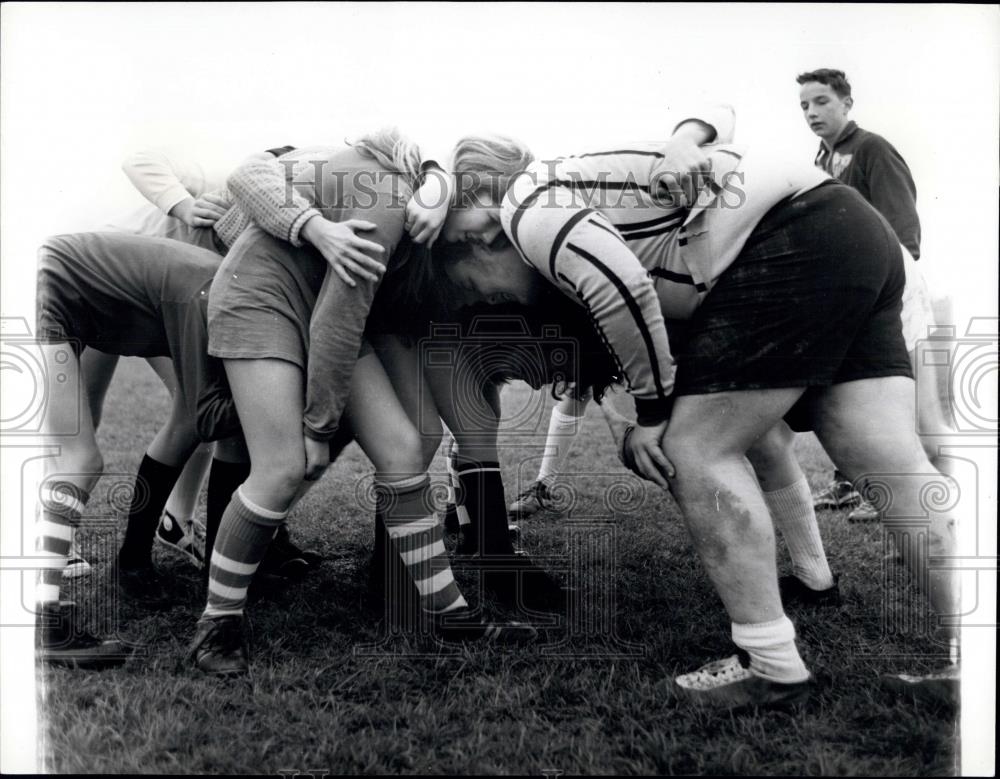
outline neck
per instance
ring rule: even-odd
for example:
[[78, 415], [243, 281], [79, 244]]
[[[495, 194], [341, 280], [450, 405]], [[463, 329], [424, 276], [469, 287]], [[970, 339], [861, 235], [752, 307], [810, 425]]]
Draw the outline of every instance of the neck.
[[823, 138], [822, 141], [830, 151], [832, 150], [837, 141], [841, 138], [847, 127], [850, 122], [845, 122], [836, 132], [827, 138]]

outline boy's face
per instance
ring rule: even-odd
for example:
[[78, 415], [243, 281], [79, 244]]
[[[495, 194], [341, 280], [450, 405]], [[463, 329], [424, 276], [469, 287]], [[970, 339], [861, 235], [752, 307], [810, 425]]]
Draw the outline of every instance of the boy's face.
[[851, 96], [842, 98], [828, 85], [817, 82], [807, 82], [800, 87], [800, 104], [805, 120], [814, 133], [830, 143], [838, 136], [848, 121], [848, 114], [853, 103]]

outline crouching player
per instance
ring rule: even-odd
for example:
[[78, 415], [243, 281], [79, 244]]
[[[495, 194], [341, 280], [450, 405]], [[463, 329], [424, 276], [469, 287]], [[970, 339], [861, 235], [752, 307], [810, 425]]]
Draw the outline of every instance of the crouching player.
[[215, 437], [239, 432], [238, 421], [220, 368], [207, 357], [205, 318], [208, 289], [218, 264], [217, 254], [171, 240], [112, 233], [63, 235], [47, 240], [40, 250], [37, 289], [37, 331], [50, 382], [44, 429], [46, 436], [58, 436], [59, 451], [50, 463], [41, 490], [41, 513], [36, 545], [49, 564], [41, 573], [37, 596], [40, 658], [47, 662], [96, 667], [122, 662], [130, 651], [121, 641], [103, 641], [80, 631], [72, 605], [59, 601], [59, 582], [70, 551], [73, 531], [103, 470], [103, 460], [96, 441], [93, 421], [80, 375], [80, 352], [86, 347], [117, 356], [169, 357], [178, 382], [169, 419], [158, 432], [147, 452], [147, 459], [160, 465], [155, 474], [146, 468], [145, 501], [135, 501], [119, 559], [119, 592], [143, 599], [155, 585], [155, 575], [147, 564], [159, 513], [183, 465], [201, 441], [196, 421], [200, 418]]
[[[337, 433], [346, 406], [362, 446], [366, 447], [359, 414], [351, 413], [350, 401], [379, 403], [382, 396], [371, 389], [358, 397], [350, 391], [367, 321], [381, 278], [358, 265], [347, 264], [361, 279], [349, 285], [328, 270], [318, 238], [333, 221], [349, 224], [367, 221], [375, 253], [390, 276], [408, 261], [411, 244], [404, 231], [405, 204], [423, 177], [418, 148], [391, 130], [361, 138], [353, 147], [305, 149], [285, 156], [289, 169], [274, 161], [244, 165], [228, 181], [235, 199], [258, 226], [243, 233], [215, 275], [209, 308], [209, 352], [222, 359], [241, 421], [251, 461], [249, 477], [238, 487], [225, 511], [212, 554], [207, 603], [190, 646], [190, 660], [203, 671], [217, 675], [246, 673], [250, 658], [241, 634], [249, 583], [276, 528], [284, 522], [306, 482], [317, 479], [330, 462], [330, 442]], [[420, 615], [441, 638], [489, 639], [503, 632], [474, 614], [457, 587], [429, 500], [430, 488], [421, 442], [415, 432], [379, 424], [377, 404], [373, 436], [390, 443], [381, 462], [366, 448], [375, 463], [379, 505], [395, 557], [416, 592]], [[314, 176], [307, 187], [296, 187], [289, 202], [286, 175]], [[514, 627], [507, 632], [534, 638], [534, 630]], [[321, 250], [302, 247], [302, 238]], [[357, 260], [369, 259], [359, 250]]]
[[[913, 380], [899, 321], [904, 270], [899, 244], [889, 225], [855, 192], [816, 170], [721, 145], [711, 151], [711, 174], [689, 207], [659, 192], [656, 150], [638, 147], [532, 165], [529, 151], [506, 139], [466, 139], [455, 152], [455, 171], [488, 181], [450, 214], [444, 237], [510, 241], [520, 256], [499, 252], [490, 262], [457, 262], [443, 269], [454, 283], [489, 300], [503, 294], [528, 303], [547, 285], [553, 285], [590, 310], [622, 366], [640, 417], [627, 446], [637, 471], [666, 488], [669, 479], [700, 557], [729, 614], [738, 655], [675, 678], [677, 691], [696, 701], [731, 707], [796, 701], [809, 694], [811, 676], [797, 649], [793, 624], [784, 614], [779, 594], [771, 519], [760, 489], [744, 463], [750, 446], [788, 415], [814, 429], [833, 460], [853, 479], [877, 473], [905, 505], [920, 505], [920, 490], [944, 481], [928, 460], [915, 433]], [[927, 556], [906, 548], [903, 559], [920, 583], [927, 582], [932, 609], [945, 619], [958, 613], [952, 573], [928, 568]], [[955, 525], [949, 516], [931, 516], [928, 546], [932, 557], [952, 555]], [[600, 197], [608, 186], [629, 180], [635, 195], [618, 208]], [[664, 319], [688, 320], [674, 365]], [[589, 197], [564, 185], [578, 178], [602, 181], [604, 188]]]

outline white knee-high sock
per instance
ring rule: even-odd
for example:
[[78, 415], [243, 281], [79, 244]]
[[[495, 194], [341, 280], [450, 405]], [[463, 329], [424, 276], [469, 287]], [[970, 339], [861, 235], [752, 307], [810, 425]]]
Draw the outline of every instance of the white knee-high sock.
[[545, 451], [539, 470], [538, 477], [539, 481], [553, 478], [563, 471], [569, 452], [581, 423], [582, 417], [564, 414], [557, 408], [553, 408], [551, 415], [547, 436]]
[[458, 451], [457, 443], [452, 439], [446, 459], [448, 475], [448, 492], [447, 501], [455, 506], [456, 514], [460, 527], [465, 527], [471, 523], [468, 511], [464, 504], [464, 498], [456, 468], [456, 459]]
[[833, 586], [834, 582], [823, 547], [808, 482], [804, 477], [793, 484], [778, 490], [762, 493], [776, 527], [784, 539], [789, 551], [793, 567], [793, 573], [809, 587], [816, 590], [826, 589]]
[[793, 623], [783, 614], [777, 619], [769, 622], [748, 624], [732, 623], [732, 638], [735, 644], [747, 652], [751, 659], [750, 670], [767, 680], [784, 683], [794, 683], [804, 681], [809, 678], [810, 674], [799, 654], [795, 642], [795, 632]]

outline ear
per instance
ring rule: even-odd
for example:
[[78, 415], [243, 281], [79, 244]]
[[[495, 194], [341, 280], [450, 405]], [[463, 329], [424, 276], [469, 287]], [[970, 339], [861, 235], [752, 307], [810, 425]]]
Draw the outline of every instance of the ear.
[[853, 106], [853, 100], [852, 96], [846, 96], [843, 101], [849, 111]]

